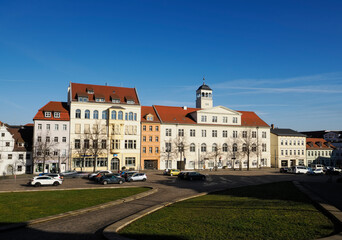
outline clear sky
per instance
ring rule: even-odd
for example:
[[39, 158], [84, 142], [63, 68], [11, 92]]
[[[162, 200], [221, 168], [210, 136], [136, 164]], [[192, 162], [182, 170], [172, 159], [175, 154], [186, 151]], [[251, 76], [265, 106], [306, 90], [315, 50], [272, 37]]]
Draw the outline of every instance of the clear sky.
[[67, 88], [70, 82], [129, 87], [137, 88], [142, 105], [163, 105], [195, 107], [195, 91], [202, 83], [202, 76], [213, 90], [215, 106], [222, 105], [235, 110], [254, 111], [266, 122], [281, 128], [291, 128], [299, 131], [328, 129], [342, 131], [342, 1], [323, 0], [319, 1], [281, 0], [202, 1], [198, 0], [149, 0], [95, 1], [51, 0], [32, 1], [0, 0], [0, 121], [13, 125], [31, 123], [38, 109], [50, 101], [67, 101]]

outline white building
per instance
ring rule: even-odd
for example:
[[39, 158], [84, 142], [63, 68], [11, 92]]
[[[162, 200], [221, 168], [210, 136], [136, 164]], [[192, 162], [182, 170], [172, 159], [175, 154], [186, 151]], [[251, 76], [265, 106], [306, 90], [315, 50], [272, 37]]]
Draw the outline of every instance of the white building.
[[24, 126], [10, 126], [0, 122], [0, 174], [3, 175], [22, 174], [27, 173], [31, 173], [32, 156], [31, 152], [33, 128], [32, 123]]
[[[97, 169], [107, 169], [117, 171], [123, 168], [132, 169], [140, 169], [140, 122], [141, 108], [137, 93], [135, 88], [127, 88], [86, 84], [70, 83], [68, 91], [68, 101], [70, 108], [70, 144], [72, 151], [72, 168], [90, 171]], [[94, 167], [95, 159], [96, 163]]]
[[270, 129], [268, 125], [257, 116], [254, 112], [236, 111], [230, 109], [222, 106], [213, 107], [212, 91], [209, 86], [204, 84], [196, 90], [196, 104], [197, 108], [177, 107], [159, 106], [153, 106], [160, 120], [161, 126], [160, 138], [161, 148], [161, 157], [160, 164], [161, 168], [177, 168], [196, 169], [217, 167], [238, 168], [247, 168], [270, 167]]
[[51, 101], [41, 108], [38, 111], [34, 118], [34, 134], [33, 139], [34, 149], [33, 153], [34, 167], [34, 173], [45, 172], [62, 172], [70, 169], [69, 158], [69, 130], [70, 126], [69, 121], [70, 120], [69, 113], [69, 108], [66, 102], [55, 102]]

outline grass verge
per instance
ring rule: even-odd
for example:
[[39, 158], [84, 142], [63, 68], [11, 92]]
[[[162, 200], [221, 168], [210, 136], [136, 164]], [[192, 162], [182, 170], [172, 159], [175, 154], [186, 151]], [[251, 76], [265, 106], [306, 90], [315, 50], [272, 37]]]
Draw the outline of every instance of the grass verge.
[[313, 206], [310, 200], [303, 194], [290, 182], [280, 182], [232, 189], [203, 196], [176, 203], [160, 210], [134, 222], [130, 225], [119, 232], [124, 236], [136, 239], [153, 239], [192, 240], [247, 239], [290, 239], [294, 240], [299, 239], [317, 239], [331, 234], [334, 230], [334, 224], [324, 215]]
[[73, 190], [49, 191], [26, 192], [4, 193], [0, 193], [0, 225], [11, 223], [25, 222], [30, 220], [53, 215], [70, 211], [89, 207], [101, 204], [123, 198], [149, 190], [148, 188], [116, 188], [112, 189], [95, 189]]

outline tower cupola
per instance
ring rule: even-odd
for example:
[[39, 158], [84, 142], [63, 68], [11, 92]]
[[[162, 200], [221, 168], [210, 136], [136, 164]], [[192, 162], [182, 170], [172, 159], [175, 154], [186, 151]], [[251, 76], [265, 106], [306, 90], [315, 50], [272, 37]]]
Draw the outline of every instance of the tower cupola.
[[212, 90], [209, 86], [205, 84], [205, 78], [203, 78], [203, 83], [196, 91], [196, 108], [203, 108], [201, 109], [207, 108], [211, 108], [213, 107]]

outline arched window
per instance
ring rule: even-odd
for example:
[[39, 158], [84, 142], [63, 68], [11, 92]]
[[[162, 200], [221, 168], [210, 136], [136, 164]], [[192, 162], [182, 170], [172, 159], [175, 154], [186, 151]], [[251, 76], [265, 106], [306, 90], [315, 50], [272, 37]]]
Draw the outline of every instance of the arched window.
[[222, 151], [224, 152], [228, 152], [228, 146], [225, 142], [222, 146]]
[[103, 111], [102, 112], [102, 119], [107, 119], [107, 111], [105, 110]]
[[237, 148], [238, 150], [237, 145], [235, 142], [233, 145], [232, 151], [233, 149], [233, 152], [237, 152]]
[[215, 142], [212, 146], [212, 152], [216, 152], [217, 150], [217, 144]]
[[90, 111], [89, 110], [85, 110], [85, 117], [86, 119], [90, 119]]
[[134, 113], [134, 121], [137, 121], [137, 115], [138, 114]]
[[207, 144], [203, 143], [201, 145], [201, 152], [206, 152], [206, 145]]
[[125, 113], [125, 120], [128, 120], [128, 113]]
[[196, 144], [192, 143], [190, 145], [190, 152], [195, 152], [195, 145]]
[[111, 119], [116, 120], [116, 111], [112, 111], [111, 114]]
[[79, 109], [77, 109], [75, 114], [75, 118], [81, 118], [81, 110]]
[[247, 144], [245, 142], [242, 147], [242, 151], [245, 152], [247, 152]]
[[133, 112], [129, 112], [129, 120], [132, 121], [133, 121]]
[[98, 119], [98, 111], [96, 109], [93, 113], [93, 119]]
[[118, 113], [118, 120], [123, 120], [123, 113], [124, 112], [120, 111]]

